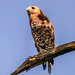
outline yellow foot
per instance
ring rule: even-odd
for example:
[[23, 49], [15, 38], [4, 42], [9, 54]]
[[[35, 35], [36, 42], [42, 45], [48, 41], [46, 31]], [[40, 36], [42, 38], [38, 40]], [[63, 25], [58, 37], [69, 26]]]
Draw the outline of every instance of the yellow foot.
[[35, 57], [39, 56], [41, 53], [40, 51], [38, 54], [33, 57]]

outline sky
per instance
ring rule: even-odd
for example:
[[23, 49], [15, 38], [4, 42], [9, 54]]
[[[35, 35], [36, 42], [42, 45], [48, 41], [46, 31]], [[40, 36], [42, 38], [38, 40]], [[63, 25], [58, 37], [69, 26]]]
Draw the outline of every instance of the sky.
[[[55, 39], [55, 45], [56, 47], [60, 45], [74, 41], [75, 41], [75, 0], [0, 0], [0, 75], [9, 75], [19, 67], [29, 56], [33, 56], [33, 55], [37, 54], [37, 51], [34, 44], [33, 37], [32, 38], [29, 22], [29, 18], [27, 13], [25, 9], [29, 6], [34, 6], [34, 5], [39, 7], [42, 11], [48, 18], [53, 25], [54, 29]], [[75, 73], [75, 53], [74, 51], [69, 53], [68, 53], [58, 57], [54, 58], [55, 63], [54, 64], [52, 67], [52, 70], [51, 75], [74, 75]], [[25, 71], [17, 75], [49, 75], [47, 69], [44, 71], [42, 67], [42, 65], [40, 65], [36, 67], [27, 72], [25, 72]]]

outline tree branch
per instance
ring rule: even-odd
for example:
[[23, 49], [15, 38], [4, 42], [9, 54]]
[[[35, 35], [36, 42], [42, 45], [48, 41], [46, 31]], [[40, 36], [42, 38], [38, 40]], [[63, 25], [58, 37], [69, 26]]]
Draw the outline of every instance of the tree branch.
[[35, 56], [33, 57], [27, 58], [27, 59], [16, 71], [11, 74], [12, 75], [16, 75], [22, 72], [23, 71], [28, 71], [28, 70], [41, 64], [44, 62], [48, 61], [49, 59], [54, 58], [56, 57], [64, 54], [75, 50], [75, 41], [73, 42], [72, 42], [64, 44], [52, 49], [51, 50], [46, 52], [42, 54], [39, 54], [36, 58]]

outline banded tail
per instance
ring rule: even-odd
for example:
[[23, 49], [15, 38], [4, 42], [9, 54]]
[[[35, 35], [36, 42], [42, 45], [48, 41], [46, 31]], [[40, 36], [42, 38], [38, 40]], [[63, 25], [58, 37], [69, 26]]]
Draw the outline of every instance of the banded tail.
[[48, 62], [48, 71], [50, 75], [51, 73], [51, 64], [52, 66], [54, 64], [54, 60], [52, 59], [51, 58]]

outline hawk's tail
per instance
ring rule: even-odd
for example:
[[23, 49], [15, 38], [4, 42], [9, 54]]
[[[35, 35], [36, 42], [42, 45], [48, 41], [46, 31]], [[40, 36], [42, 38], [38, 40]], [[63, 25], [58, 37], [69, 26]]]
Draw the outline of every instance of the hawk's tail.
[[52, 66], [54, 64], [54, 60], [52, 59], [51, 58], [48, 62], [48, 71], [50, 75], [51, 73], [51, 64]]
[[45, 62], [41, 65], [43, 65], [43, 70], [47, 69], [46, 68], [46, 62]]

